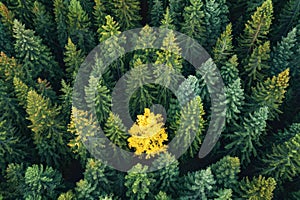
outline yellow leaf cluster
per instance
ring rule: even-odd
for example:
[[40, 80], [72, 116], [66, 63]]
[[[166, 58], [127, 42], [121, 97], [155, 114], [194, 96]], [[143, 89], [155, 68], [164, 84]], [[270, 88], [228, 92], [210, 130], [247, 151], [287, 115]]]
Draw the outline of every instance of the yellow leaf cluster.
[[155, 114], [149, 111], [151, 110], [145, 107], [144, 115], [137, 115], [137, 122], [133, 125], [129, 131], [131, 136], [128, 140], [129, 144], [129, 148], [135, 148], [135, 155], [140, 155], [144, 153], [146, 154], [146, 159], [147, 159], [161, 152], [166, 151], [167, 147], [164, 142], [168, 140], [166, 131], [165, 130], [162, 116], [159, 114], [155, 115]]

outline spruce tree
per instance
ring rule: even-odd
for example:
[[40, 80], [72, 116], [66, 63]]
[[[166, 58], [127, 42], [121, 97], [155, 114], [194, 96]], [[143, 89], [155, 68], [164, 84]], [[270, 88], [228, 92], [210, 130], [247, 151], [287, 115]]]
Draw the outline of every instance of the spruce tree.
[[258, 83], [256, 87], [251, 90], [253, 90], [252, 99], [254, 103], [253, 104], [254, 107], [263, 106], [267, 106], [269, 109], [269, 115], [268, 119], [273, 119], [277, 117], [279, 112], [280, 113], [281, 113], [280, 109], [280, 105], [282, 104], [284, 97], [285, 99], [286, 88], [288, 87], [289, 83], [290, 76], [289, 75], [289, 68], [277, 75], [270, 78], [261, 83]]
[[62, 175], [51, 167], [45, 167], [42, 165], [31, 165], [33, 166], [26, 168], [24, 179], [25, 177], [25, 191], [23, 195], [24, 199], [56, 199], [58, 196], [58, 191], [61, 187], [62, 181]]
[[171, 16], [169, 7], [167, 7], [162, 19], [161, 22], [160, 28], [166, 28], [171, 30], [175, 30], [175, 24], [174, 26], [173, 21], [172, 16]]
[[1, 21], [6, 28], [7, 28], [9, 33], [12, 34], [13, 32], [13, 27], [15, 16], [13, 12], [8, 9], [6, 5], [1, 2], [0, 3], [0, 9]]
[[220, 189], [219, 191], [214, 193], [216, 197], [215, 196], [214, 200], [232, 200], [232, 189]]
[[96, 29], [96, 30], [100, 28], [101, 26], [105, 24], [105, 17], [107, 14], [107, 10], [104, 3], [106, 2], [103, 0], [94, 0], [95, 4], [93, 11], [94, 21], [94, 26]]
[[274, 177], [276, 181], [281, 183], [289, 180], [290, 181], [295, 177], [299, 175], [300, 171], [300, 160], [299, 156], [300, 156], [299, 150], [300, 142], [300, 135], [298, 131], [293, 137], [289, 139], [285, 142], [284, 143], [278, 144], [272, 148], [272, 152], [266, 154], [261, 160], [264, 167], [261, 172], [265, 175]]
[[111, 3], [113, 8], [112, 9], [113, 16], [115, 16], [117, 21], [119, 22], [122, 32], [123, 31], [134, 28], [137, 28], [139, 25], [141, 18], [139, 13], [140, 11], [140, 2], [136, 0], [125, 0], [121, 1], [117, 0], [112, 0], [112, 2]]
[[153, 197], [152, 196], [151, 191], [153, 187], [153, 185], [155, 181], [150, 173], [147, 173], [148, 166], [142, 166], [141, 164], [137, 164], [131, 169], [125, 177], [125, 185], [127, 189], [126, 195], [128, 199], [133, 200], [140, 200]]
[[250, 163], [252, 156], [257, 157], [257, 147], [261, 146], [261, 137], [264, 133], [266, 128], [266, 121], [268, 118], [269, 110], [267, 107], [263, 107], [252, 113], [250, 113], [248, 117], [244, 119], [244, 121], [237, 131], [227, 134], [226, 137], [231, 141], [224, 147], [229, 151], [231, 155], [240, 156], [241, 162], [244, 166]]
[[221, 76], [225, 85], [230, 85], [232, 84], [239, 78], [238, 61], [237, 55], [233, 55], [228, 61], [224, 62], [224, 64], [219, 68], [221, 68], [220, 71]]
[[68, 25], [68, 34], [69, 36], [76, 45], [86, 53], [89, 53], [95, 46], [94, 36], [90, 29], [91, 28], [91, 24], [90, 19], [87, 13], [83, 9], [79, 1], [77, 0], [71, 0], [68, 9], [68, 15], [67, 13], [68, 21], [67, 19]]
[[164, 9], [162, 0], [154, 0], [153, 2], [153, 6], [151, 7], [150, 16], [151, 16], [150, 19], [151, 19], [150, 21], [152, 26], [159, 27], [161, 20], [163, 19]]
[[67, 0], [54, 0], [54, 14], [56, 25], [56, 32], [58, 41], [60, 45], [61, 50], [62, 49], [64, 48], [66, 43], [67, 43], [68, 33], [67, 17], [69, 1]]
[[6, 169], [4, 177], [6, 181], [6, 193], [7, 191], [6, 197], [12, 199], [22, 199], [24, 193], [25, 183], [25, 176], [24, 178], [25, 172], [25, 168], [24, 163], [19, 164], [13, 163], [9, 163]]
[[184, 10], [182, 9], [184, 8], [188, 5], [188, 1], [186, 0], [169, 0], [170, 15], [173, 20], [174, 20], [174, 24], [176, 28], [176, 30], [178, 30], [183, 22], [184, 22], [183, 17]]
[[12, 55], [14, 51], [13, 45], [13, 41], [12, 36], [8, 33], [7, 26], [6, 28], [0, 20], [0, 47], [1, 51], [2, 51], [6, 54], [8, 55]]
[[240, 186], [239, 193], [241, 198], [246, 199], [268, 200], [274, 199], [273, 198], [273, 192], [276, 187], [276, 182], [273, 177], [268, 178], [264, 177], [260, 175], [261, 176], [255, 177], [251, 180], [247, 177], [242, 180], [240, 184]]
[[160, 191], [157, 195], [156, 194], [154, 198], [156, 199], [154, 200], [171, 200], [171, 196], [170, 198], [165, 192]]
[[233, 40], [232, 33], [232, 25], [231, 23], [227, 25], [225, 30], [217, 40], [216, 44], [213, 50], [213, 55], [215, 63], [219, 66], [223, 65], [232, 55], [233, 57], [233, 49], [232, 38]]

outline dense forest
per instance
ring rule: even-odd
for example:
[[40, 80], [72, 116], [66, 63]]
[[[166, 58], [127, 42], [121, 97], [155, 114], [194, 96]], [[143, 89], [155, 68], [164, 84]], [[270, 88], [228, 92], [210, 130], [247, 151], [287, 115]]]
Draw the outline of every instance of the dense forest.
[[[157, 200], [186, 199], [201, 200], [212, 199], [219, 200], [242, 199], [260, 200], [280, 199], [300, 200], [300, 0], [87, 0], [0, 0], [0, 196], [0, 200], [13, 199], [39, 200], [50, 199], [66, 200], [119, 199], [140, 200], [144, 199]], [[224, 86], [226, 112], [217, 113], [226, 118], [220, 137], [208, 155], [199, 158], [198, 154], [207, 134], [212, 116], [210, 89], [207, 84], [209, 80], [180, 54], [192, 47], [182, 41], [175, 32], [179, 32], [197, 41], [210, 56], [201, 66], [208, 71], [215, 68], [221, 76]], [[147, 162], [138, 162], [126, 171], [116, 169], [105, 161], [94, 156], [86, 145], [87, 137], [93, 135], [100, 127], [113, 145], [105, 154], [112, 159], [119, 159], [120, 149], [133, 154], [135, 159], [148, 160], [156, 170], [150, 170]], [[74, 90], [80, 70], [90, 52], [101, 43], [106, 44], [106, 59], [112, 59], [119, 51], [125, 54], [112, 62], [107, 69], [103, 71], [101, 59], [93, 69], [103, 75], [99, 79], [90, 71], [87, 86], [83, 88], [85, 96], [78, 95]], [[134, 123], [130, 128], [118, 113], [112, 112], [112, 106], [124, 104], [113, 103], [113, 92], [118, 82], [124, 75], [123, 94], [131, 95], [128, 110]], [[124, 31], [135, 29], [141, 30], [130, 39], [139, 43], [140, 49], [124, 53], [125, 49], [118, 41]], [[186, 147], [186, 151], [178, 158], [168, 151], [170, 142], [179, 135], [184, 129], [184, 136], [174, 142], [176, 148]], [[154, 26], [166, 31], [160, 49], [142, 48], [155, 45], [156, 39]], [[93, 106], [96, 113], [91, 113], [73, 103], [74, 98]], [[142, 79], [146, 81], [152, 78], [147, 67], [150, 62], [162, 66], [153, 69], [155, 81], [144, 85]], [[171, 76], [176, 72], [186, 78], [179, 84]], [[179, 88], [175, 93], [168, 88], [177, 83]], [[103, 138], [99, 138], [91, 145], [100, 146]], [[152, 109], [154, 104], [160, 105], [165, 109]], [[123, 161], [114, 160], [121, 166]]]

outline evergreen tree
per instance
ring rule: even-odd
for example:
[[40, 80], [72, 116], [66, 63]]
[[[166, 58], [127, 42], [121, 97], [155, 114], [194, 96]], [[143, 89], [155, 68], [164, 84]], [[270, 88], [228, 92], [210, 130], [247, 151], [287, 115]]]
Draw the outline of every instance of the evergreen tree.
[[247, 10], [246, 8], [246, 13], [247, 17], [246, 15], [247, 18], [251, 16], [256, 10], [256, 9], [262, 5], [265, 0], [254, 0], [250, 1], [247, 1], [246, 4]]
[[70, 190], [68, 192], [60, 194], [57, 200], [75, 200], [75, 196], [73, 192]]
[[247, 177], [244, 179], [242, 181], [240, 185], [240, 197], [244, 198], [242, 199], [269, 200], [273, 199], [273, 192], [276, 186], [276, 180], [275, 182], [274, 178], [266, 178], [260, 175], [259, 177], [252, 177], [254, 178], [250, 181], [248, 177]]
[[24, 179], [25, 172], [25, 168], [24, 163], [19, 164], [11, 163], [9, 163], [5, 171], [5, 176], [4, 176], [6, 180], [6, 186], [7, 184], [6, 190], [7, 194], [7, 198], [14, 199], [20, 199], [23, 197], [25, 184], [25, 177]]
[[58, 65], [52, 56], [48, 47], [43, 44], [41, 38], [37, 36], [34, 36], [35, 32], [24, 28], [26, 27], [16, 20], [14, 22], [14, 36], [16, 40], [15, 47], [15, 51], [17, 54], [17, 59], [22, 62], [23, 71], [25, 78], [27, 82], [33, 85], [34, 81], [39, 77], [46, 78], [50, 80], [51, 82], [55, 82], [61, 75], [61, 71]]
[[263, 107], [253, 113], [249, 114], [249, 117], [244, 119], [244, 121], [237, 131], [236, 131], [225, 136], [231, 141], [224, 147], [233, 155], [240, 156], [241, 162], [244, 166], [250, 163], [250, 157], [252, 156], [257, 157], [257, 147], [261, 146], [261, 136], [264, 134], [266, 126], [266, 121], [268, 118], [269, 111], [267, 107]]
[[196, 40], [201, 44], [203, 44], [205, 40], [205, 30], [204, 19], [205, 15], [203, 9], [203, 5], [202, 1], [194, 0], [190, 0], [190, 5], [184, 8], [183, 19], [184, 17], [184, 22], [182, 25], [181, 31], [185, 34], [195, 39]]
[[275, 144], [281, 144], [287, 141], [291, 138], [295, 136], [296, 134], [300, 132], [300, 123], [294, 123], [291, 125], [286, 129], [278, 131], [278, 133], [274, 135], [275, 140]]
[[279, 108], [282, 103], [284, 98], [285, 98], [286, 88], [288, 87], [289, 83], [290, 76], [289, 75], [289, 69], [287, 69], [276, 76], [271, 77], [273, 78], [269, 78], [262, 83], [257, 84], [257, 85], [253, 90], [252, 99], [254, 103], [253, 104], [254, 107], [263, 106], [267, 106], [269, 109], [269, 115], [268, 119], [272, 119], [276, 118], [278, 113], [282, 113], [279, 109]]
[[213, 199], [216, 200], [232, 200], [232, 189], [223, 189], [219, 190], [220, 191], [214, 193], [216, 196], [217, 197]]
[[184, 10], [182, 9], [184, 8], [188, 5], [188, 1], [186, 0], [169, 0], [170, 15], [173, 20], [174, 20], [174, 24], [176, 28], [176, 30], [178, 30], [183, 22], [184, 22], [183, 17]]
[[137, 28], [138, 25], [139, 27], [139, 23], [141, 19], [141, 18], [139, 14], [140, 10], [140, 2], [136, 0], [125, 0], [121, 1], [117, 0], [112, 0], [111, 4], [113, 5], [112, 12], [116, 19], [119, 23], [122, 31], [124, 31], [133, 28]]
[[230, 85], [234, 83], [239, 77], [238, 63], [238, 59], [236, 55], [233, 55], [228, 61], [224, 62], [225, 63], [221, 66], [220, 73], [222, 77], [223, 81], [225, 85]]
[[264, 167], [262, 170], [262, 173], [269, 176], [273, 176], [276, 180], [276, 181], [281, 183], [282, 182], [289, 180], [299, 175], [300, 171], [300, 161], [299, 157], [300, 153], [299, 154], [300, 139], [300, 135], [298, 131], [293, 137], [289, 139], [285, 142], [280, 144], [278, 144], [272, 148], [272, 152], [265, 155], [262, 159], [262, 163]]
[[31, 165], [33, 166], [27, 168], [25, 174], [25, 191], [23, 195], [24, 199], [56, 199], [58, 195], [58, 191], [61, 187], [62, 181], [62, 176], [59, 172], [48, 166], [44, 168], [44, 166], [42, 165]]
[[273, 14], [273, 10], [272, 1], [270, 0], [266, 0], [261, 6], [256, 9], [255, 13], [251, 16], [251, 20], [248, 20], [245, 26], [244, 32], [239, 41], [239, 46], [241, 54], [241, 56], [247, 56], [251, 55], [252, 51], [259, 46], [263, 44], [269, 32], [270, 27]]
[[14, 50], [13, 45], [13, 40], [11, 36], [8, 32], [7, 28], [5, 27], [1, 21], [0, 22], [0, 47], [1, 51], [2, 51], [8, 55], [12, 55]]
[[161, 21], [163, 18], [164, 11], [163, 2], [160, 0], [154, 0], [153, 3], [153, 7], [152, 5], [150, 15], [151, 21], [150, 25], [157, 27], [159, 26]]
[[161, 24], [160, 28], [166, 28], [171, 30], [175, 30], [175, 25], [173, 25], [173, 21], [172, 16], [171, 16], [169, 7], [167, 7], [165, 12], [163, 16], [163, 19], [161, 20]]
[[69, 81], [69, 82], [73, 84], [76, 78], [77, 74], [78, 71], [81, 65], [84, 61], [84, 56], [83, 52], [79, 49], [77, 47], [72, 41], [71, 38], [68, 38], [68, 42], [66, 46], [65, 47], [66, 50], [64, 54], [64, 60], [66, 68], [66, 75]]
[[168, 196], [167, 195], [165, 192], [160, 191], [155, 197], [155, 200], [170, 200], [172, 199]]
[[94, 36], [92, 32], [90, 30], [91, 24], [90, 19], [87, 13], [83, 9], [78, 0], [71, 0], [68, 9], [68, 15], [67, 13], [68, 21], [67, 19], [68, 25], [68, 34], [69, 36], [76, 45], [86, 53], [89, 53], [95, 45]]
[[236, 189], [234, 188], [238, 186], [238, 175], [240, 172], [240, 161], [238, 157], [234, 157], [226, 156], [214, 164], [211, 165], [212, 174], [214, 175], [216, 182], [216, 186], [219, 188], [227, 188]]
[[232, 25], [231, 23], [227, 25], [225, 30], [217, 40], [216, 44], [213, 50], [214, 59], [215, 63], [219, 66], [223, 65], [231, 56], [233, 56], [232, 31]]
[[209, 166], [208, 168], [200, 171], [192, 172], [194, 173], [189, 173], [186, 175], [184, 177], [183, 189], [180, 190], [181, 198], [179, 199], [200, 199], [205, 200], [209, 199], [211, 191], [212, 191], [215, 184], [214, 176], [213, 175]]
[[61, 164], [59, 161], [64, 158], [65, 158], [67, 151], [64, 141], [66, 136], [65, 135], [64, 124], [59, 117], [61, 107], [51, 105], [49, 98], [46, 99], [32, 90], [28, 91], [26, 111], [28, 115], [28, 120], [30, 120], [31, 124], [29, 127], [34, 134], [33, 139], [42, 162], [46, 162], [48, 165], [60, 166]]
[[101, 28], [101, 26], [105, 24], [105, 16], [107, 15], [107, 11], [104, 2], [105, 4], [105, 0], [94, 0], [95, 4], [93, 11], [94, 21], [94, 26], [96, 29], [96, 30], [100, 28]]
[[147, 172], [148, 167], [146, 166], [142, 166], [141, 164], [137, 164], [131, 169], [125, 177], [125, 185], [127, 188], [126, 196], [131, 200], [140, 200], [148, 198], [151, 198], [152, 195], [151, 192], [155, 179], [152, 178], [151, 174]]
[[54, 13], [56, 25], [56, 32], [58, 41], [60, 45], [61, 50], [62, 49], [64, 48], [66, 43], [67, 43], [68, 33], [67, 17], [69, 1], [67, 0], [54, 0]]
[[1, 2], [0, 3], [0, 9], [1, 21], [6, 28], [8, 29], [9, 33], [13, 34], [13, 27], [15, 16], [13, 12], [8, 9], [6, 5]]
[[163, 191], [171, 195], [175, 195], [178, 187], [179, 171], [179, 163], [175, 158], [174, 156], [169, 153], [165, 153], [165, 154], [158, 155], [160, 156], [152, 163], [154, 168], [159, 170], [154, 172], [154, 177], [156, 181], [155, 185], [155, 189], [159, 191]]

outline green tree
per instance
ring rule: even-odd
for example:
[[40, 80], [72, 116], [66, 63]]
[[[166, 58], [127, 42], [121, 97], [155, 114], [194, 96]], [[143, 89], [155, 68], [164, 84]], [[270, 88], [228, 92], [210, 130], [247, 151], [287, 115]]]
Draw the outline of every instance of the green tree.
[[68, 15], [67, 13], [68, 21], [67, 19], [68, 25], [68, 34], [69, 36], [76, 45], [86, 53], [89, 53], [95, 45], [94, 36], [92, 32], [90, 31], [91, 25], [90, 19], [88, 15], [83, 9], [79, 1], [77, 0], [71, 0], [68, 9]]
[[0, 47], [1, 51], [3, 51], [5, 53], [9, 55], [12, 55], [14, 50], [13, 45], [13, 39], [11, 35], [10, 36], [6, 27], [5, 27], [1, 21], [0, 22]]
[[296, 134], [300, 132], [300, 123], [294, 123], [287, 128], [283, 130], [278, 131], [278, 133], [274, 135], [276, 145], [277, 144], [281, 144], [287, 141], [291, 138], [295, 136]]
[[163, 17], [164, 11], [163, 2], [160, 0], [154, 0], [153, 3], [153, 7], [152, 5], [150, 15], [151, 21], [150, 25], [157, 27], [159, 26], [161, 21]]
[[234, 49], [232, 42], [233, 37], [232, 34], [232, 25], [230, 22], [226, 27], [226, 29], [225, 30], [217, 40], [216, 44], [213, 50], [213, 55], [215, 63], [219, 66], [223, 65], [229, 58], [233, 56], [233, 47]]
[[232, 189], [223, 189], [219, 190], [220, 191], [214, 193], [216, 196], [217, 197], [213, 199], [216, 200], [232, 200]]
[[266, 128], [266, 121], [268, 118], [269, 110], [267, 107], [263, 107], [252, 113], [249, 114], [249, 117], [245, 118], [242, 124], [237, 131], [236, 131], [225, 136], [231, 141], [224, 147], [229, 151], [231, 155], [240, 156], [241, 162], [244, 166], [250, 163], [252, 156], [257, 157], [257, 147], [261, 146], [261, 137], [264, 133]]
[[163, 19], [161, 20], [161, 24], [160, 28], [166, 28], [171, 30], [175, 30], [175, 24], [174, 26], [173, 21], [172, 16], [171, 16], [169, 7], [167, 7], [165, 13], [163, 15]]
[[239, 78], [238, 61], [237, 55], [234, 55], [227, 61], [223, 63], [225, 64], [221, 65], [220, 73], [222, 78], [225, 85], [230, 85], [232, 84]]
[[147, 173], [148, 166], [142, 166], [141, 164], [137, 164], [131, 169], [125, 177], [125, 185], [127, 188], [126, 196], [131, 200], [140, 200], [148, 198], [152, 196], [151, 192], [153, 187], [154, 182], [155, 184], [155, 178], [154, 180], [150, 173]]
[[84, 61], [85, 58], [83, 53], [81, 49], [78, 49], [76, 45], [72, 42], [71, 38], [68, 38], [68, 42], [66, 46], [65, 47], [66, 50], [64, 54], [64, 60], [66, 68], [66, 75], [68, 79], [69, 82], [73, 84], [76, 78], [78, 70], [79, 70], [80, 66]]
[[33, 166], [27, 168], [25, 172], [25, 191], [23, 195], [24, 199], [56, 199], [58, 196], [58, 191], [61, 187], [62, 181], [62, 175], [51, 167], [45, 167], [42, 165], [31, 165]]
[[203, 9], [203, 5], [202, 1], [194, 0], [190, 0], [190, 5], [184, 8], [184, 10], [183, 17], [184, 21], [182, 25], [181, 32], [193, 38], [199, 42], [201, 44], [203, 44], [205, 40], [205, 30], [204, 19], [205, 15]]
[[75, 200], [75, 196], [73, 192], [70, 190], [68, 192], [60, 194], [57, 200]]
[[266, 0], [261, 6], [257, 8], [253, 15], [251, 16], [251, 20], [248, 20], [245, 26], [244, 32], [243, 33], [239, 41], [239, 49], [241, 53], [241, 56], [247, 56], [251, 55], [252, 51], [259, 46], [263, 44], [270, 30], [270, 26], [272, 21], [273, 11], [272, 1], [270, 0]]
[[227, 188], [236, 189], [234, 188], [238, 186], [238, 175], [240, 172], [240, 161], [238, 157], [234, 157], [226, 156], [214, 164], [211, 165], [211, 170], [213, 175], [214, 175], [216, 182], [216, 186], [219, 188]]
[[61, 50], [62, 49], [64, 48], [66, 43], [67, 43], [68, 33], [67, 17], [69, 1], [67, 0], [54, 0], [54, 14], [56, 25], [56, 29], [57, 39], [60, 45]]
[[291, 180], [295, 177], [299, 175], [300, 171], [300, 161], [299, 157], [300, 155], [299, 151], [300, 141], [300, 135], [298, 131], [294, 136], [283, 143], [279, 144], [278, 144], [272, 148], [272, 152], [266, 154], [261, 160], [264, 167], [262, 170], [262, 173], [268, 176], [273, 176], [276, 180], [276, 181], [281, 183], [282, 182], [289, 180]]
[[66, 158], [67, 150], [65, 144], [66, 135], [65, 134], [64, 122], [59, 117], [60, 111], [61, 113], [61, 108], [57, 106], [53, 106], [48, 98], [44, 98], [40, 95], [35, 92], [37, 91], [30, 90], [28, 93], [26, 111], [28, 115], [27, 119], [30, 120], [31, 124], [29, 127], [32, 130], [34, 143], [36, 146], [38, 153], [41, 158], [41, 161], [47, 163], [48, 165], [61, 166], [60, 160]]
[[121, 30], [124, 31], [132, 28], [136, 28], [138, 27], [141, 19], [139, 12], [140, 12], [140, 2], [136, 0], [125, 0], [121, 1], [117, 0], [114, 0], [110, 3], [113, 5], [112, 12], [115, 17], [120, 24]]
[[176, 30], [178, 30], [183, 22], [184, 22], [183, 17], [184, 10], [182, 9], [185, 8], [188, 4], [189, 2], [186, 0], [169, 0], [170, 15], [173, 20], [174, 20], [174, 24], [176, 28]]
[[261, 83], [258, 83], [256, 87], [252, 89], [253, 91], [252, 97], [253, 103], [253, 107], [263, 106], [267, 106], [269, 109], [269, 115], [268, 119], [273, 119], [277, 117], [278, 113], [282, 113], [281, 112], [279, 108], [282, 103], [284, 98], [285, 98], [286, 88], [288, 87], [289, 83], [290, 76], [289, 75], [289, 68], [277, 75], [270, 78]]
[[25, 168], [24, 163], [19, 164], [11, 163], [9, 163], [5, 171], [5, 175], [4, 176], [6, 180], [6, 186], [7, 184], [6, 190], [7, 194], [7, 198], [16, 199], [20, 199], [23, 197], [25, 184], [25, 177], [24, 179], [25, 172]]
[[256, 9], [262, 5], [265, 0], [254, 0], [252, 1], [247, 1], [246, 3], [247, 7], [246, 12], [247, 18], [251, 16], [256, 10]]
[[51, 82], [55, 83], [55, 81], [59, 80], [61, 75], [61, 70], [58, 65], [55, 61], [48, 47], [43, 44], [41, 38], [34, 35], [35, 33], [34, 31], [27, 29], [19, 21], [15, 20], [14, 23], [14, 36], [16, 40], [15, 47], [15, 51], [17, 55], [17, 59], [21, 62], [26, 82], [34, 86], [34, 81], [39, 77], [50, 80]]
[[96, 30], [100, 28], [101, 28], [101, 26], [105, 24], [105, 16], [107, 15], [107, 11], [104, 3], [106, 2], [103, 0], [94, 0], [95, 4], [93, 12], [94, 20], [95, 23], [94, 26], [96, 29]]
[[165, 192], [160, 191], [156, 196], [155, 194], [155, 200], [171, 200], [171, 196], [170, 198]]
[[181, 190], [180, 188], [181, 199], [200, 199], [205, 200], [209, 199], [211, 191], [212, 191], [215, 184], [214, 176], [213, 175], [209, 166], [208, 168], [203, 170], [190, 173], [184, 176], [184, 182], [182, 188]]
[[269, 200], [273, 199], [273, 192], [276, 186], [276, 182], [273, 177], [267, 178], [266, 178], [260, 175], [259, 177], [252, 177], [254, 178], [250, 181], [248, 177], [244, 178], [240, 184], [240, 197], [244, 198], [242, 199], [257, 200]]

